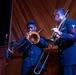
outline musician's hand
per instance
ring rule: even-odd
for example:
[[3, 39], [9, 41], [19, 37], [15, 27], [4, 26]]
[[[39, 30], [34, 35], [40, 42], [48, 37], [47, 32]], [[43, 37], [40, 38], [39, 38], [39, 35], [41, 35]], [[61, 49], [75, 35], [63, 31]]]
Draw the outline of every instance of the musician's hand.
[[56, 36], [55, 40], [59, 40], [61, 37], [61, 35], [60, 37], [57, 33]]
[[30, 36], [28, 36], [31, 31], [30, 30], [27, 34], [26, 32], [26, 36], [25, 36], [28, 41], [29, 37]]
[[11, 51], [9, 47], [5, 52], [5, 55], [6, 59], [9, 59], [9, 53], [10, 53], [14, 54], [13, 53], [12, 49]]
[[53, 28], [50, 30], [52, 30], [57, 34], [60, 36], [62, 35], [62, 31], [61, 33], [57, 28]]
[[14, 40], [12, 40], [11, 43], [12, 46], [16, 46], [17, 44], [18, 43]]
[[34, 39], [32, 38], [30, 38], [30, 42], [34, 43]]
[[55, 37], [50, 39], [52, 43], [53, 42], [58, 41], [61, 37], [57, 34], [55, 34]]

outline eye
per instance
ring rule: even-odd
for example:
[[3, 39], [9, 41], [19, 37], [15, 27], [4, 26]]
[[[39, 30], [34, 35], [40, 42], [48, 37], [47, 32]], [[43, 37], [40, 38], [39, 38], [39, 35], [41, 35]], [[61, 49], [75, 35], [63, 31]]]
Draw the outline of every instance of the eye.
[[59, 18], [60, 15], [59, 14], [55, 14], [55, 16]]

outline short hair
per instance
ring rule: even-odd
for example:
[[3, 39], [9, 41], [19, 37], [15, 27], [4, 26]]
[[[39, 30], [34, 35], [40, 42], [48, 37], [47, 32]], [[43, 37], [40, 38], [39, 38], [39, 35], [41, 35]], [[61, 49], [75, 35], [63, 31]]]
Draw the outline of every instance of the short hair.
[[29, 20], [26, 24], [27, 26], [31, 24], [35, 26], [36, 26], [36, 24], [34, 20]]
[[60, 9], [56, 9], [55, 12], [55, 13], [59, 12], [63, 15], [65, 15], [66, 12], [65, 12], [64, 8], [58, 8]]

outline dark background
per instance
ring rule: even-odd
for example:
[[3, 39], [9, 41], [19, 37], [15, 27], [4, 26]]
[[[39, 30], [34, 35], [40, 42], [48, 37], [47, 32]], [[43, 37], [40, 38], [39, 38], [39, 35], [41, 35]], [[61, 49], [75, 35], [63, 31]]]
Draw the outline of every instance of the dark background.
[[[4, 46], [5, 45], [5, 41], [7, 41], [8, 43], [9, 37], [10, 25], [11, 17], [11, 12], [12, 4], [12, 0], [0, 0], [0, 46]], [[6, 37], [6, 33], [8, 36], [8, 37]]]

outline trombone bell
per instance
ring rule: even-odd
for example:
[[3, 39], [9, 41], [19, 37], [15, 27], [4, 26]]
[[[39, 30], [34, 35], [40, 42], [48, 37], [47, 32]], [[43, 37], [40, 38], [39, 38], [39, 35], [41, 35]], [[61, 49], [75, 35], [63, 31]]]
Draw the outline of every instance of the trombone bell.
[[40, 40], [40, 35], [36, 32], [29, 32], [28, 36], [27, 37], [28, 41], [32, 44], [37, 44]]

